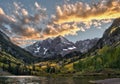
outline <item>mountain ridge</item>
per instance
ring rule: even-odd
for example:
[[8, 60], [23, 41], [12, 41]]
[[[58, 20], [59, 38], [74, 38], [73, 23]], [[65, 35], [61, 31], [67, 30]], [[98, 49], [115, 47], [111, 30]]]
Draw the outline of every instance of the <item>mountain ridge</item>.
[[114, 20], [112, 24], [104, 33], [102, 37], [103, 38], [100, 38], [96, 44], [89, 52], [92, 52], [96, 50], [97, 49], [99, 49], [106, 45], [109, 46], [114, 46], [116, 43], [120, 41], [120, 18], [118, 18]]
[[[74, 43], [70, 41], [64, 37], [63, 36], [59, 36], [55, 38], [49, 38], [45, 40], [39, 41], [38, 41], [32, 45], [26, 47], [25, 50], [26, 50], [31, 53], [35, 56], [43, 58], [53, 58], [51, 57], [56, 58], [63, 57], [63, 58], [67, 56], [68, 57], [74, 57], [74, 55], [80, 55], [86, 51], [87, 51], [93, 47], [97, 41], [99, 39], [91, 39], [91, 40], [89, 39], [82, 41], [81, 40], [76, 42], [77, 43]], [[81, 54], [82, 49], [86, 49], [82, 52]], [[83, 42], [86, 42], [86, 41], [88, 42], [83, 44]], [[87, 46], [89, 47], [84, 47]], [[69, 55], [71, 56], [68, 56]]]
[[31, 61], [32, 61], [36, 58], [32, 56], [33, 55], [23, 49], [12, 43], [8, 36], [4, 34], [4, 33], [0, 31], [0, 39], [3, 39], [1, 40], [0, 41], [0, 45], [1, 51], [3, 51], [10, 54], [11, 55], [18, 59], [20, 59], [27, 63], [31, 63]]
[[33, 45], [26, 47], [26, 50], [30, 52], [34, 53], [34, 55], [41, 56], [45, 56], [43, 58], [49, 57], [47, 58], [51, 57], [55, 57], [53, 56], [58, 55], [62, 57], [63, 57], [67, 54], [73, 51], [77, 51], [76, 47], [75, 47], [74, 43], [73, 43], [69, 41], [65, 38], [61, 36], [59, 36], [53, 39], [48, 38], [48, 39], [34, 43]]

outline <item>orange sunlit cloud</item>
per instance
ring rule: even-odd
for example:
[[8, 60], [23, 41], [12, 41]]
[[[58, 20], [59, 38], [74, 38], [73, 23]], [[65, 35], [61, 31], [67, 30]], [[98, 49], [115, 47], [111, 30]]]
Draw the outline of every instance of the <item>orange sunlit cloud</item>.
[[31, 28], [26, 29], [26, 32], [25, 30], [26, 33], [24, 33], [29, 35], [25, 35], [21, 37], [17, 37], [11, 38], [12, 42], [13, 42], [18, 45], [32, 44], [34, 42], [32, 41], [27, 41], [30, 40], [35, 40], [35, 41], [39, 40], [43, 40], [49, 38], [51, 38], [59, 36], [72, 35], [76, 35], [77, 33], [76, 32], [80, 30], [83, 31], [85, 31], [81, 28], [78, 28], [76, 24], [75, 23], [71, 25], [67, 24], [64, 24], [60, 26], [56, 27], [58, 28], [56, 30], [52, 25], [48, 25], [46, 29], [46, 31], [45, 29], [43, 33], [42, 31], [42, 34], [38, 32]]
[[91, 22], [93, 20], [97, 20], [110, 19], [114, 19], [120, 17], [120, 0], [103, 0], [97, 4], [95, 4], [91, 6], [88, 4], [80, 2], [78, 2], [74, 4], [66, 4], [62, 6], [57, 6], [56, 11], [57, 11], [55, 17], [53, 19], [54, 23], [57, 24], [61, 24], [69, 22]]

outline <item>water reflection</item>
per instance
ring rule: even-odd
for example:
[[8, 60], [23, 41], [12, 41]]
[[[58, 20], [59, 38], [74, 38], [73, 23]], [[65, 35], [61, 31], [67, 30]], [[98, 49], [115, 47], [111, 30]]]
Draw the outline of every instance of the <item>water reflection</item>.
[[102, 77], [90, 77], [92, 76], [88, 77], [72, 77], [74, 78], [70, 77], [59, 77], [55, 78], [47, 77], [43, 77], [29, 76], [1, 76], [0, 79], [0, 84], [90, 84], [89, 81], [91, 80], [95, 80], [107, 78], [105, 77], [100, 76]]

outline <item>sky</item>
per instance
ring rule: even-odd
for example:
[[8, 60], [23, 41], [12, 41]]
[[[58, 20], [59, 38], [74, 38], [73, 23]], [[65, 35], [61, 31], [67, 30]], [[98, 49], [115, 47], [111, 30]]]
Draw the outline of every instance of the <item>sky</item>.
[[74, 42], [81, 40], [87, 39], [98, 38], [102, 37], [103, 33], [111, 24], [114, 19], [120, 17], [120, 9], [119, 4], [120, 6], [120, 0], [0, 0], [0, 30], [7, 34], [15, 44], [22, 46], [28, 44], [30, 44], [36, 41], [43, 40], [48, 38], [52, 38], [56, 37], [60, 35], [65, 37], [71, 41]]

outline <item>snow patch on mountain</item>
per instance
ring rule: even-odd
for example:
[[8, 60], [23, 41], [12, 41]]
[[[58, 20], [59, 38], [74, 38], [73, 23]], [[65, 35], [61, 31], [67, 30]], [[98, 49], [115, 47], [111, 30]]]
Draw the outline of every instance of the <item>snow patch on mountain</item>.
[[72, 47], [67, 48], [70, 50], [76, 49], [76, 47], [74, 46]]
[[44, 55], [45, 55], [48, 49], [44, 48]]
[[41, 47], [37, 47], [36, 49], [38, 49], [34, 51], [34, 53], [38, 53]]

